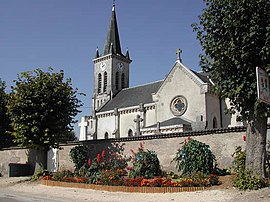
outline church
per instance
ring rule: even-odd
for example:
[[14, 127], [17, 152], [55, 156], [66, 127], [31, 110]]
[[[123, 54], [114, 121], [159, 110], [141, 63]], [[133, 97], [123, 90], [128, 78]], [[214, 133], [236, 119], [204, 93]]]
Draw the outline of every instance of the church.
[[95, 58], [93, 59], [94, 67], [94, 82], [92, 100], [92, 115], [82, 117], [79, 124], [80, 130], [79, 141], [98, 139], [118, 138], [159, 134], [163, 134], [218, 128], [228, 127], [241, 125], [242, 123], [236, 121], [237, 115], [224, 114], [224, 109], [228, 108], [229, 102], [220, 98], [218, 95], [212, 92], [211, 88], [214, 84], [205, 73], [192, 71], [182, 63], [181, 56], [181, 51], [179, 48], [176, 53], [176, 60], [173, 66], [168, 69], [169, 73], [164, 80], [154, 82], [134, 87], [129, 87], [129, 69], [132, 61], [127, 50], [125, 54], [122, 53], [116, 17], [115, 5], [113, 5], [111, 18], [103, 53], [96, 50]]

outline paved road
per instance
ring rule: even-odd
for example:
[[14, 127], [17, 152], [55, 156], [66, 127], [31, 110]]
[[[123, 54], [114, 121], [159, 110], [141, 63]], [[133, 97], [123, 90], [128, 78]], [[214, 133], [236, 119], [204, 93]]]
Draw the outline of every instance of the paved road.
[[27, 195], [20, 193], [19, 193], [12, 191], [12, 192], [9, 190], [5, 188], [0, 188], [0, 202], [63, 202], [63, 200], [59, 200], [51, 199], [46, 197], [34, 195]]

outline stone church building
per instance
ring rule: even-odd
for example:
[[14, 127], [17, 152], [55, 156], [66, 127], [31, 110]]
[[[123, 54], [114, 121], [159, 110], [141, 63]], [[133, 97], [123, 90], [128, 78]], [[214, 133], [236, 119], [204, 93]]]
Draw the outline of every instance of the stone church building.
[[103, 53], [102, 54], [97, 50], [93, 60], [94, 66], [94, 86], [92, 100], [92, 115], [82, 117], [79, 124], [80, 128], [80, 140], [102, 139], [113, 138], [127, 137], [165, 133], [171, 133], [195, 130], [200, 130], [234, 126], [242, 124], [236, 121], [236, 115], [225, 114], [224, 109], [228, 106], [228, 102], [222, 99], [211, 91], [211, 86], [214, 85], [206, 75], [200, 72], [196, 72], [190, 69], [183, 64], [181, 58], [181, 49], [177, 50], [177, 55], [175, 63], [171, 68], [168, 74], [164, 80], [154, 82], [134, 87], [129, 87], [129, 70], [131, 62], [128, 49], [125, 54], [122, 53], [118, 29], [115, 9], [115, 5], [112, 6], [112, 14]]

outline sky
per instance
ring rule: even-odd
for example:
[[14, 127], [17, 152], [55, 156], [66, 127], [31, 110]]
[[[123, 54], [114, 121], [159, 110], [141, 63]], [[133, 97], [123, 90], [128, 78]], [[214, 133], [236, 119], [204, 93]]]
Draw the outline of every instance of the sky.
[[[87, 95], [77, 97], [85, 104], [80, 108], [82, 112], [76, 117], [77, 121], [82, 116], [91, 115], [91, 101], [93, 85], [93, 61], [97, 47], [102, 54], [109, 25], [113, 0], [0, 0], [0, 78], [7, 83], [7, 92], [11, 91], [9, 86], [14, 86], [14, 81], [19, 73], [40, 68], [45, 71], [51, 66], [56, 72], [64, 70], [66, 78], [71, 78], [73, 87], [78, 89], [78, 91]], [[176, 61], [176, 49], [181, 48], [183, 52], [181, 56], [183, 64], [192, 70], [200, 71], [199, 62], [199, 55], [201, 51], [201, 46], [190, 24], [199, 21], [198, 17], [202, 12], [204, 5], [203, 0], [116, 0], [116, 13], [122, 51], [124, 55], [128, 47], [132, 62], [130, 66], [130, 86], [136, 86], [164, 79]], [[79, 130], [76, 125], [75, 130], [78, 137]]]

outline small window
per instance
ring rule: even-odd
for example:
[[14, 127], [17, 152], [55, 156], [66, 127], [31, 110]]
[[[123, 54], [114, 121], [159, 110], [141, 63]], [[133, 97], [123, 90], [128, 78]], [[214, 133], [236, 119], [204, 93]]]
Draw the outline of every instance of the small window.
[[217, 120], [215, 116], [213, 119], [213, 128], [217, 128]]
[[103, 92], [106, 92], [107, 90], [107, 72], [105, 72], [104, 75], [104, 83]]
[[115, 79], [115, 85], [117, 91], [119, 88], [119, 72], [116, 72]]
[[102, 77], [101, 73], [99, 73], [98, 76], [98, 93], [101, 93]]
[[122, 89], [125, 88], [125, 75], [126, 74], [122, 73], [121, 78], [121, 87]]
[[104, 135], [104, 139], [108, 139], [109, 137], [109, 136], [107, 131]]
[[133, 137], [133, 132], [130, 128], [128, 132], [128, 137]]

